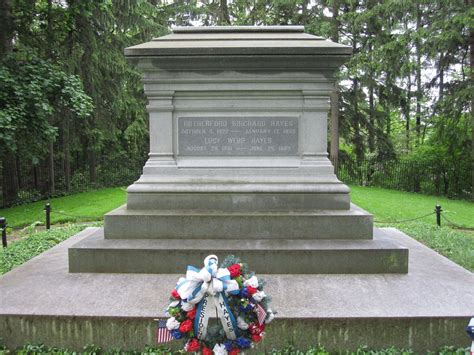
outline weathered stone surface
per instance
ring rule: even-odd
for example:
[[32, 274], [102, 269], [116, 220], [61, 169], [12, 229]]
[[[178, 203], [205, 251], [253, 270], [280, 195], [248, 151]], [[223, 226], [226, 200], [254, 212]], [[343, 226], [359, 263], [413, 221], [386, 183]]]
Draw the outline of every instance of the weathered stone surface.
[[319, 210], [260, 212], [228, 212], [216, 210], [212, 211], [190, 210], [186, 211], [142, 210], [128, 209], [125, 205], [105, 215], [105, 238], [110, 239], [167, 239], [171, 238], [184, 239], [295, 239], [371, 239], [373, 228], [373, 216], [355, 205], [349, 210]]
[[387, 273], [406, 273], [408, 268], [408, 249], [399, 246], [380, 230], [376, 229], [374, 240], [308, 240], [294, 239], [294, 235], [284, 239], [166, 239], [155, 240], [135, 239], [112, 240], [103, 238], [103, 230], [99, 230], [84, 241], [76, 244], [69, 249], [69, 272], [136, 273], [174, 273], [184, 269], [189, 264], [200, 264], [208, 254], [215, 254], [222, 259], [231, 254], [238, 254], [251, 265], [256, 272], [268, 274], [354, 274]]
[[[409, 274], [335, 275], [261, 275], [267, 282], [265, 289], [272, 298], [272, 307], [278, 311], [277, 319], [268, 327], [267, 338], [256, 350], [261, 351], [283, 346], [290, 340], [300, 349], [320, 342], [330, 351], [356, 348], [362, 345], [378, 348], [385, 348], [390, 345], [412, 349], [421, 354], [448, 344], [465, 348], [471, 343], [464, 330], [474, 311], [471, 294], [474, 294], [474, 278], [473, 274], [394, 229], [382, 229], [396, 242], [410, 250]], [[0, 333], [6, 345], [12, 348], [28, 343], [39, 343], [79, 350], [86, 344], [94, 344], [106, 348], [143, 348], [145, 344], [154, 344], [154, 318], [163, 317], [170, 291], [185, 270], [177, 274], [101, 274], [68, 272], [67, 249], [77, 242], [87, 239], [97, 229], [88, 229], [0, 277], [1, 300], [0, 305]], [[172, 343], [178, 348], [181, 343]]]

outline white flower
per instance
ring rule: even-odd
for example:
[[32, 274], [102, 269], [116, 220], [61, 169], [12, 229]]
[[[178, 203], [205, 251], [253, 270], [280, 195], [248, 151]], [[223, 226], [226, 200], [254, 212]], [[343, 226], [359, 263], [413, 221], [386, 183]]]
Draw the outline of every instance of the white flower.
[[247, 330], [249, 326], [244, 320], [243, 318], [239, 317], [237, 319], [237, 326], [238, 328], [243, 330]]
[[275, 317], [275, 315], [271, 309], [268, 309], [267, 311], [267, 315], [265, 320], [265, 324], [269, 324]]
[[180, 321], [179, 323], [174, 317], [172, 317], [167, 320], [166, 325], [167, 329], [171, 331], [171, 330], [178, 329], [180, 325]]
[[250, 286], [254, 288], [258, 288], [259, 284], [258, 282], [258, 278], [256, 276], [252, 276], [252, 277], [244, 282], [244, 286]]
[[228, 353], [224, 345], [222, 344], [215, 344], [213, 351], [214, 355], [227, 355]]
[[261, 302], [266, 296], [265, 292], [263, 291], [259, 291], [257, 292], [252, 296], [255, 301], [257, 302]]

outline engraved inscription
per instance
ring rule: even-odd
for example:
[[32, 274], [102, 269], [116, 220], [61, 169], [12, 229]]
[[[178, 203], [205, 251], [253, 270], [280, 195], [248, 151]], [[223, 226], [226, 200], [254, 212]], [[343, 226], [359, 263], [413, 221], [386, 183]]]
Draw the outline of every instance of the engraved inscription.
[[206, 118], [188, 117], [179, 117], [178, 122], [178, 147], [180, 155], [199, 155], [203, 156], [232, 155], [240, 156], [251, 155], [296, 155], [298, 151], [298, 119], [294, 117], [273, 118], [269, 117], [210, 117]]

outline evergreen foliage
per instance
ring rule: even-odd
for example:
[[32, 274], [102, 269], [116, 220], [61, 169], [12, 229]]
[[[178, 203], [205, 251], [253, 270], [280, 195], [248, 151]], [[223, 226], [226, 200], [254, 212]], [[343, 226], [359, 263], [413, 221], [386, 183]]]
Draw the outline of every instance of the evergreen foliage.
[[[307, 32], [336, 40], [353, 48], [354, 55], [339, 73], [339, 120], [342, 150], [340, 156], [357, 161], [369, 158], [382, 159], [426, 159], [433, 162], [455, 161], [464, 170], [473, 163], [472, 131], [474, 112], [472, 79], [474, 8], [469, 0], [389, 0], [385, 1], [367, 0], [241, 0], [171, 1], [149, 0], [124, 1], [112, 0], [85, 1], [73, 0], [4, 0], [0, 12], [0, 150], [3, 172], [3, 197], [14, 197], [21, 189], [23, 174], [36, 176], [47, 169], [47, 190], [54, 195], [57, 176], [64, 176], [66, 189], [70, 188], [72, 171], [86, 171], [91, 183], [97, 180], [97, 170], [111, 162], [142, 165], [148, 151], [146, 105], [139, 74], [123, 57], [123, 48], [146, 41], [169, 32], [171, 25], [304, 25]], [[22, 172], [25, 162], [29, 171]], [[338, 156], [337, 151], [331, 153], [332, 158]]]

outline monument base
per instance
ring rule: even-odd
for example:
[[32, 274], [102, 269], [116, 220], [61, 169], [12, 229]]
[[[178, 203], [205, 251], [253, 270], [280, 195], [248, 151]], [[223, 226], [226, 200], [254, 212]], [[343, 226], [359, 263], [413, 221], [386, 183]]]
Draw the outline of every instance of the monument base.
[[[267, 336], [257, 347], [257, 351], [268, 351], [273, 348], [281, 348], [292, 342], [300, 350], [322, 343], [329, 351], [354, 350], [363, 345], [378, 349], [392, 346], [412, 349], [416, 352], [434, 351], [445, 345], [466, 347], [471, 343], [464, 330], [474, 311], [472, 296], [474, 292], [474, 278], [473, 274], [395, 229], [380, 229], [393, 241], [410, 250], [409, 272], [405, 274], [273, 275], [260, 275], [268, 281], [265, 290], [272, 298], [272, 308], [279, 313], [268, 329]], [[68, 249], [77, 243], [85, 241], [98, 232], [98, 228], [89, 228], [1, 277], [2, 301], [0, 305], [0, 336], [7, 347], [12, 348], [29, 343], [37, 343], [80, 351], [87, 344], [94, 344], [103, 348], [143, 349], [146, 344], [155, 345], [155, 318], [163, 317], [170, 291], [178, 278], [184, 274], [184, 269], [178, 274], [128, 274], [68, 273]], [[180, 348], [182, 344], [176, 341], [169, 344], [175, 348]]]
[[187, 265], [200, 265], [210, 251], [222, 260], [228, 255], [237, 255], [247, 262], [255, 272], [270, 274], [361, 274], [384, 273], [408, 273], [408, 249], [399, 245], [380, 229], [374, 229], [374, 240], [276, 239], [131, 239], [104, 239], [103, 229], [99, 229], [86, 239], [69, 248], [69, 272], [128, 273], [173, 273], [186, 269]]

